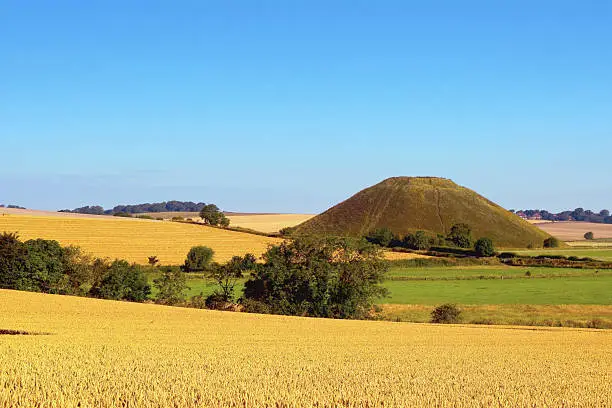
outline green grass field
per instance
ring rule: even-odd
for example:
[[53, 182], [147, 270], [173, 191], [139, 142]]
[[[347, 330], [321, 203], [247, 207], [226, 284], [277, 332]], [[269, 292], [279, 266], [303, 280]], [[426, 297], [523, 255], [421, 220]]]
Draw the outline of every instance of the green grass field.
[[[466, 267], [430, 267], [392, 268], [388, 273], [384, 285], [390, 292], [390, 296], [378, 301], [382, 308], [381, 317], [385, 319], [418, 322], [427, 322], [434, 306], [444, 303], [457, 303], [464, 311], [464, 322], [486, 322], [496, 324], [553, 325], [587, 325], [596, 319], [602, 327], [612, 327], [612, 270], [575, 269], [567, 268], [541, 268], [494, 266], [470, 266]], [[189, 297], [201, 294], [207, 296], [216, 288], [215, 282], [201, 274], [191, 274], [187, 281]], [[245, 277], [236, 286], [236, 296], [241, 297]], [[151, 282], [158, 273], [150, 271], [149, 276]]]
[[612, 275], [598, 276], [516, 279], [482, 279], [460, 280], [416, 281], [388, 281], [384, 284], [390, 292], [390, 298], [380, 300], [380, 303], [413, 304], [423, 304], [434, 305], [444, 303], [452, 303], [476, 305], [489, 304], [543, 304], [550, 305], [573, 304], [606, 305], [612, 304]]
[[512, 251], [519, 254], [532, 256], [548, 254], [555, 255], [573, 256], [580, 257], [588, 257], [604, 261], [612, 261], [612, 248], [580, 248], [576, 249], [568, 248], [564, 248], [560, 249], [551, 249], [545, 250], [541, 249], [535, 250], [526, 250]]

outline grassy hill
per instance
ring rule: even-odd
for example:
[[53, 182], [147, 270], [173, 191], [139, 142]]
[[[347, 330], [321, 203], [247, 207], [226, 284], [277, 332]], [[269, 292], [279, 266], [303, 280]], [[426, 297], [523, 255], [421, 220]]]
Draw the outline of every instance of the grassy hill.
[[448, 179], [429, 177], [393, 177], [371, 187], [364, 189], [348, 199], [296, 227], [296, 233], [309, 233], [360, 236], [378, 228], [388, 228], [397, 234], [402, 235], [420, 230], [447, 234], [454, 223], [468, 223], [471, 227], [475, 238], [490, 237], [498, 247], [515, 248], [524, 248], [531, 244], [535, 247], [541, 247], [544, 241], [549, 235], [470, 189], [460, 186]]

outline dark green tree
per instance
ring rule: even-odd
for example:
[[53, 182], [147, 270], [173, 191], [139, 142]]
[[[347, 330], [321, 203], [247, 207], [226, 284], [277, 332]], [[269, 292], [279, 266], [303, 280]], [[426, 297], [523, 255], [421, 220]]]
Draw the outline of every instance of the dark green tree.
[[471, 229], [469, 225], [464, 223], [459, 223], [452, 226], [447, 238], [451, 242], [458, 247], [463, 248], [471, 248], [473, 244]]
[[65, 258], [65, 251], [57, 241], [40, 239], [26, 241], [25, 245], [27, 252], [26, 273], [25, 278], [22, 282], [22, 290], [37, 291], [48, 293], [58, 293], [62, 282], [65, 268], [64, 262]]
[[592, 232], [588, 232], [584, 234], [584, 238], [587, 240], [593, 240], [594, 238], [594, 233]]
[[186, 277], [184, 272], [176, 268], [165, 267], [162, 271], [162, 275], [154, 280], [153, 285], [157, 288], [158, 292], [155, 297], [156, 303], [171, 305], [175, 305], [185, 301], [185, 295], [184, 291], [188, 289], [186, 282]]
[[211, 295], [207, 297], [206, 302], [207, 307], [212, 308], [216, 308], [221, 305], [229, 303], [234, 301], [234, 289], [239, 279], [241, 279], [245, 273], [254, 269], [256, 265], [256, 257], [252, 254], [247, 254], [243, 257], [235, 256], [225, 264], [221, 265], [215, 265], [211, 267], [210, 277], [217, 282], [218, 287]]
[[90, 296], [106, 299], [121, 300], [125, 300], [137, 302], [141, 302], [147, 299], [150, 294], [150, 287], [145, 276], [137, 265], [130, 265], [127, 261], [121, 260], [116, 260], [109, 265], [100, 282], [97, 282], [89, 291]]
[[461, 311], [456, 305], [452, 304], [444, 304], [437, 307], [432, 311], [431, 318], [431, 323], [439, 323], [452, 324], [461, 322]]
[[24, 244], [20, 241], [17, 233], [11, 233], [5, 232], [0, 235], [0, 288], [28, 290], [23, 287], [26, 274], [27, 253], [27, 249]]
[[404, 246], [412, 249], [419, 250], [424, 250], [429, 249], [432, 245], [434, 238], [430, 236], [424, 231], [418, 231], [413, 234], [409, 234], [404, 237]]
[[494, 256], [496, 252], [493, 242], [490, 238], [484, 237], [477, 240], [474, 247], [475, 252], [478, 257], [489, 257]]
[[208, 268], [213, 258], [214, 252], [211, 248], [204, 246], [197, 246], [191, 248], [187, 255], [183, 268], [185, 272], [203, 271]]
[[383, 260], [380, 248], [363, 239], [320, 237], [300, 237], [295, 240], [271, 247], [263, 256], [264, 264], [257, 264], [249, 280], [245, 283], [244, 296], [244, 304], [255, 310], [266, 310], [276, 314], [301, 315], [340, 318], [358, 318], [368, 316], [375, 298], [386, 295], [387, 291], [381, 286], [388, 264]]
[[229, 226], [230, 221], [216, 205], [212, 204], [208, 204], [203, 207], [199, 214], [205, 224], [216, 226], [220, 225], [225, 227]]
[[383, 247], [387, 247], [395, 240], [395, 236], [391, 230], [387, 228], [380, 228], [369, 233], [366, 237], [367, 240], [372, 243]]
[[557, 238], [553, 237], [548, 237], [550, 238], [545, 239], [543, 243], [544, 248], [557, 248], [561, 245], [559, 240]]

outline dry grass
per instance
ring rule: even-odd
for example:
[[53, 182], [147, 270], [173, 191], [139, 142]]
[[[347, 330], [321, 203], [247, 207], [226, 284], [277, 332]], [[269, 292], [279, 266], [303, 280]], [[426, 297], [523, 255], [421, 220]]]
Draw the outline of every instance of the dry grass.
[[0, 407], [193, 407], [404, 407], [443, 406], [464, 407], [487, 406], [517, 407], [550, 406], [612, 406], [612, 331], [557, 329], [528, 330], [512, 328], [472, 326], [454, 326], [299, 318], [197, 310], [0, 290], [0, 327], [50, 333], [46, 336], [3, 336], [0, 340]]
[[416, 259], [431, 258], [430, 256], [413, 253], [396, 252], [390, 251], [384, 251], [384, 258], [388, 260], [403, 260]]
[[249, 252], [258, 256], [265, 252], [268, 246], [281, 240], [266, 237], [189, 224], [114, 217], [69, 217], [21, 215], [0, 215], [0, 231], [18, 232], [22, 239], [40, 238], [57, 240], [64, 245], [77, 245], [87, 252], [100, 257], [119, 258], [142, 264], [147, 263], [147, 256], [156, 255], [162, 264], [168, 265], [179, 264], [183, 262], [187, 253], [192, 246], [203, 245], [211, 247], [215, 252], [215, 260], [221, 262], [226, 261], [234, 255], [242, 255]]
[[277, 232], [281, 229], [287, 227], [292, 227], [301, 223], [315, 216], [314, 215], [306, 214], [263, 214], [259, 215], [232, 215], [227, 217], [230, 219], [230, 225], [254, 230], [257, 231], [269, 233]]
[[569, 241], [584, 240], [584, 234], [589, 231], [593, 232], [596, 238], [612, 238], [612, 224], [606, 224], [582, 222], [555, 222], [553, 223], [536, 224], [537, 227], [546, 232], [564, 241]]
[[[541, 325], [585, 326], [597, 320], [597, 326], [612, 328], [612, 306], [608, 305], [537, 305], [515, 304], [501, 304], [499, 305], [460, 305], [464, 322], [490, 322], [495, 324], [518, 325]], [[433, 306], [429, 305], [401, 304], [383, 304], [381, 316], [386, 320], [397, 320], [415, 322], [430, 322]]]

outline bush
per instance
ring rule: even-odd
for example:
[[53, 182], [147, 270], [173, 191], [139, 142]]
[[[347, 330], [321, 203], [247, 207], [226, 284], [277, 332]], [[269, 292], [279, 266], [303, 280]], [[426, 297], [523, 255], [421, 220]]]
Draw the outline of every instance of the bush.
[[478, 257], [490, 257], [495, 255], [495, 249], [493, 243], [493, 241], [489, 238], [484, 237], [479, 239], [476, 243], [474, 248], [476, 253]]
[[553, 237], [548, 237], [550, 238], [545, 239], [543, 243], [544, 248], [556, 248], [560, 247], [560, 242], [557, 238]]
[[199, 214], [205, 224], [216, 226], [221, 226], [225, 227], [229, 226], [230, 222], [228, 218], [224, 215], [216, 205], [212, 204], [208, 204], [203, 207]]
[[106, 299], [119, 300], [125, 300], [137, 302], [141, 302], [147, 299], [150, 293], [150, 287], [146, 277], [137, 265], [130, 265], [127, 261], [121, 260], [116, 260], [108, 266], [101, 280], [93, 285], [89, 292], [90, 296]]
[[184, 271], [187, 272], [202, 271], [207, 270], [213, 258], [214, 252], [211, 248], [204, 246], [197, 246], [191, 248], [187, 255], [183, 268]]
[[432, 311], [431, 316], [431, 323], [453, 324], [461, 322], [461, 311], [456, 305], [452, 304], [444, 304], [437, 307]]
[[395, 236], [391, 230], [387, 228], [381, 228], [376, 230], [369, 233], [366, 237], [367, 241], [372, 242], [370, 243], [376, 244], [383, 247], [388, 247], [395, 238]]
[[368, 316], [375, 298], [384, 296], [388, 292], [381, 285], [388, 265], [383, 259], [379, 247], [361, 239], [322, 237], [301, 237], [292, 241], [286, 241], [277, 246], [273, 246], [263, 255], [264, 263], [256, 266], [244, 288], [244, 299], [264, 303], [272, 313], [278, 314], [341, 318], [359, 318]]
[[594, 233], [592, 232], [588, 232], [584, 234], [584, 238], [587, 240], [593, 240], [594, 238]]
[[471, 233], [471, 229], [468, 224], [460, 223], [452, 226], [449, 234], [448, 235], [448, 240], [455, 244], [457, 246], [461, 248], [471, 248], [473, 243]]
[[185, 301], [185, 296], [184, 292], [187, 288], [185, 275], [182, 271], [168, 267], [166, 267], [163, 272], [162, 276], [154, 280], [154, 285], [158, 290], [156, 297], [156, 302], [161, 304], [174, 305], [181, 303]]
[[416, 250], [424, 250], [429, 249], [436, 240], [423, 231], [418, 231], [413, 234], [409, 234], [404, 237], [403, 244], [407, 247]]

